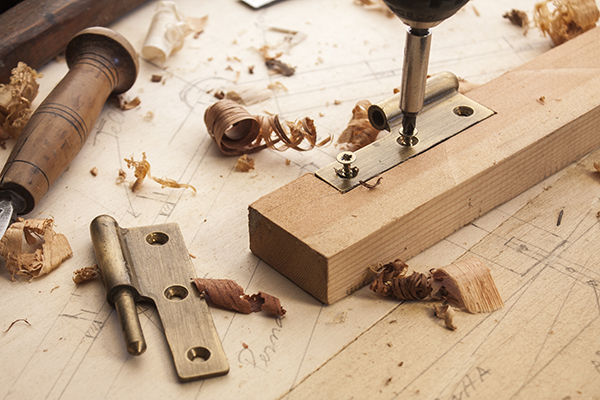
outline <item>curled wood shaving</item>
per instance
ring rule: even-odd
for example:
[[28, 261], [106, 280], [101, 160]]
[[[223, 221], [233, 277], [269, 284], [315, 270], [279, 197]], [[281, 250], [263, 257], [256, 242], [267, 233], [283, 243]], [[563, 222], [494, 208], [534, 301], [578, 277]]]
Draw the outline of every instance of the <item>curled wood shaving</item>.
[[360, 185], [365, 187], [370, 190], [376, 188], [381, 182], [383, 178], [381, 177], [379, 177], [374, 184], [370, 184], [362, 180], [358, 180]]
[[437, 317], [444, 320], [445, 324], [448, 329], [453, 331], [457, 329], [457, 327], [454, 323], [453, 320], [455, 313], [454, 308], [447, 304], [443, 305], [436, 304], [434, 305], [435, 309], [435, 313]]
[[295, 72], [295, 68], [285, 63], [278, 59], [272, 58], [265, 60], [265, 64], [269, 70], [276, 74], [280, 74], [284, 76], [292, 76]]
[[442, 268], [432, 271], [432, 275], [433, 279], [432, 284], [434, 291], [446, 300], [459, 308], [464, 309], [472, 313], [485, 312], [491, 312], [504, 306], [503, 302], [494, 282], [489, 269], [479, 260], [475, 258], [459, 261]]
[[253, 169], [254, 169], [255, 164], [254, 159], [250, 158], [246, 155], [245, 154], [241, 156], [238, 159], [234, 168], [237, 171], [244, 172], [248, 172]]
[[509, 12], [506, 12], [502, 17], [507, 19], [514, 25], [523, 28], [523, 34], [526, 35], [528, 31], [529, 23], [529, 19], [526, 13], [524, 11], [513, 9]]
[[[544, 0], [535, 4], [534, 11], [534, 21], [536, 26], [541, 30], [544, 35], [547, 33], [551, 38], [555, 45], [559, 45], [594, 27], [600, 16], [600, 12], [595, 1], [596, 0]], [[549, 10], [548, 5], [551, 1], [554, 7], [553, 11]]]
[[130, 110], [140, 105], [141, 104], [141, 100], [137, 97], [130, 101], [126, 100], [124, 95], [119, 95], [117, 96], [119, 103], [119, 108], [124, 111]]
[[[316, 147], [321, 147], [325, 145], [331, 140], [331, 136], [317, 143], [317, 135], [313, 120], [307, 117], [298, 120], [294, 122], [286, 121], [281, 122], [277, 115], [271, 116], [251, 115], [242, 107], [233, 101], [224, 99], [217, 102], [210, 106], [205, 112], [204, 119], [208, 132], [223, 153], [229, 156], [238, 156], [253, 153], [268, 148], [275, 150], [282, 151], [290, 148], [299, 151], [306, 151]], [[307, 142], [305, 146], [300, 145]]]
[[277, 316], [283, 316], [287, 312], [282, 307], [278, 298], [262, 292], [252, 295], [248, 295], [244, 294], [243, 288], [232, 280], [226, 279], [211, 279], [193, 278], [193, 281], [200, 292], [203, 293], [209, 302], [215, 305], [229, 310], [236, 311], [246, 314], [261, 311]]
[[94, 279], [99, 275], [100, 271], [98, 264], [93, 264], [92, 266], [84, 267], [77, 270], [73, 271], [73, 275], [72, 278], [75, 284], [80, 284], [87, 281]]
[[21, 318], [13, 321], [5, 331], [3, 331], [3, 333], [7, 333], [15, 324], [19, 322], [23, 322], [29, 326], [31, 326], [31, 325], [27, 320], [26, 318]]
[[368, 117], [368, 109], [371, 105], [370, 101], [366, 100], [360, 100], [355, 106], [352, 111], [352, 116], [347, 126], [341, 134], [337, 141], [336, 145], [345, 150], [355, 151], [375, 141], [380, 131], [374, 128], [371, 124]]
[[146, 59], [155, 60], [160, 63], [164, 63], [169, 56], [182, 48], [184, 43], [185, 36], [194, 33], [194, 38], [197, 38], [204, 30], [208, 17], [207, 15], [202, 17], [186, 17], [180, 10], [176, 2], [172, 1], [158, 1], [156, 8], [155, 13], [151, 22], [142, 50], [142, 54]]
[[6, 266], [14, 282], [16, 276], [28, 276], [30, 281], [34, 279], [49, 273], [57, 267], [66, 259], [71, 257], [73, 253], [66, 237], [53, 231], [53, 222], [52, 218], [44, 219], [33, 219], [25, 220], [19, 217], [8, 229], [0, 241], [0, 252], [6, 261]]
[[32, 113], [31, 103], [38, 93], [39, 85], [35, 80], [43, 76], [22, 62], [19, 62], [16, 68], [11, 71], [10, 83], [6, 85], [0, 83], [0, 140], [5, 140], [11, 137], [17, 139]]
[[397, 258], [394, 262], [379, 266], [375, 280], [371, 284], [370, 289], [384, 296], [393, 296], [401, 300], [423, 300], [431, 294], [430, 277], [418, 272], [414, 272], [409, 276], [405, 276], [409, 266]]
[[600, 163], [596, 162], [595, 161], [593, 165], [597, 172], [600, 172]]
[[[162, 188], [168, 187], [173, 188], [187, 188], [192, 190], [196, 195], [196, 190], [194, 186], [187, 184], [178, 182], [169, 178], [157, 178], [150, 175], [150, 163], [147, 161], [145, 151], [142, 154], [142, 160], [138, 161], [134, 160], [133, 156], [129, 159], [124, 159], [128, 168], [134, 168], [134, 175], [136, 179], [130, 186], [131, 189], [134, 193], [140, 189], [143, 182], [146, 177], [160, 184]], [[126, 174], [120, 170], [117, 180], [117, 184], [124, 182]]]
[[98, 175], [98, 169], [97, 167], [93, 167], [90, 171], [90, 174], [95, 177]]
[[457, 262], [445, 267], [430, 271], [431, 277], [414, 271], [410, 276], [406, 275], [408, 267], [403, 261], [398, 259], [391, 263], [380, 265], [376, 268], [371, 268], [377, 275], [369, 288], [382, 296], [393, 296], [402, 300], [422, 300], [431, 295], [435, 298], [442, 298], [451, 304], [473, 313], [482, 312], [490, 312], [503, 307], [503, 303], [488, 268], [479, 260], [474, 258]]

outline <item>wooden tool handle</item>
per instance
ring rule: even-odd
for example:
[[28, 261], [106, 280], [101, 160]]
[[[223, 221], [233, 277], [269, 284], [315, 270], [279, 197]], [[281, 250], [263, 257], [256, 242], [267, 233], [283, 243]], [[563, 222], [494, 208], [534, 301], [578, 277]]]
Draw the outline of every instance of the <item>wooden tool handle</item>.
[[0, 188], [12, 190], [24, 198], [27, 207], [18, 214], [29, 213], [79, 152], [93, 127], [110, 93], [121, 93], [129, 89], [135, 81], [138, 69], [137, 58], [135, 51], [126, 39], [110, 29], [98, 27], [84, 29], [74, 37], [67, 46], [66, 57], [70, 70], [32, 115], [18, 139], [0, 176]]
[[95, 26], [104, 26], [138, 6], [147, 0], [24, 0], [0, 15], [0, 83], [8, 83], [11, 71], [20, 60], [37, 69], [63, 51], [71, 38], [78, 32], [85, 28]]

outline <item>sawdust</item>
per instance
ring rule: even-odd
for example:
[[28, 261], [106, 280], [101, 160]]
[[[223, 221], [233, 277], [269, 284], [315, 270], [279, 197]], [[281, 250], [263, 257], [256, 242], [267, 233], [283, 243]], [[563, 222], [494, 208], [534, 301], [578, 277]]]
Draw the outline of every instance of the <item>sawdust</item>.
[[19, 217], [8, 229], [0, 241], [0, 253], [6, 261], [6, 267], [14, 281], [16, 276], [29, 276], [29, 281], [47, 274], [56, 268], [66, 259], [71, 257], [73, 253], [66, 237], [53, 231], [53, 219], [31, 219], [25, 220]]
[[453, 331], [457, 329], [457, 327], [453, 321], [455, 313], [455, 309], [448, 304], [434, 304], [435, 312], [437, 317], [444, 320], [445, 324], [448, 329]]
[[193, 278], [194, 283], [200, 292], [204, 294], [208, 302], [220, 307], [230, 310], [248, 314], [254, 312], [263, 311], [269, 314], [277, 316], [284, 316], [286, 312], [282, 307], [279, 299], [263, 292], [259, 292], [253, 295], [246, 295], [242, 287], [232, 280], [226, 279], [211, 279]]
[[87, 281], [94, 279], [99, 275], [100, 271], [98, 264], [93, 264], [92, 266], [84, 267], [77, 270], [73, 271], [73, 275], [72, 278], [75, 284], [80, 284]]
[[254, 159], [250, 158], [245, 154], [238, 158], [234, 167], [235, 170], [241, 172], [249, 172], [249, 171], [254, 169], [255, 168], [255, 164]]
[[503, 17], [507, 19], [514, 25], [519, 27], [523, 29], [523, 35], [527, 34], [529, 26], [529, 19], [527, 14], [523, 11], [515, 9], [512, 9], [511, 11], [504, 14]]
[[368, 110], [371, 105], [370, 100], [359, 100], [352, 111], [352, 116], [347, 126], [341, 134], [337, 141], [336, 146], [344, 150], [355, 151], [375, 141], [380, 131], [374, 128], [371, 124], [368, 117]]
[[[541, 30], [544, 35], [549, 34], [555, 45], [559, 45], [595, 27], [600, 15], [596, 2], [593, 0], [545, 0], [535, 4], [534, 11], [534, 24]], [[552, 3], [553, 8], [552, 12], [548, 7], [548, 3]]]
[[90, 171], [90, 174], [95, 177], [98, 175], [98, 169], [97, 167], [93, 167]]
[[124, 111], [127, 111], [135, 108], [141, 104], [141, 100], [137, 97], [130, 101], [126, 99], [124, 95], [118, 95], [117, 98], [119, 102], [119, 108]]
[[31, 103], [38, 93], [39, 85], [35, 80], [43, 76], [22, 62], [19, 62], [16, 68], [11, 71], [10, 84], [0, 84], [0, 141], [4, 141], [9, 138], [17, 138], [32, 114]]
[[281, 122], [278, 116], [251, 115], [240, 105], [230, 100], [225, 99], [212, 104], [205, 112], [204, 119], [208, 132], [220, 149], [223, 154], [230, 156], [237, 156], [253, 153], [268, 148], [279, 151], [284, 151], [288, 149], [293, 149], [299, 151], [307, 151], [317, 147], [322, 147], [331, 141], [331, 135], [317, 143], [317, 133], [313, 120], [308, 117], [302, 118], [293, 122], [287, 121]]
[[[162, 188], [168, 187], [171, 188], [182, 188], [191, 189], [195, 196], [196, 192], [195, 187], [191, 185], [177, 182], [176, 180], [168, 178], [158, 178], [151, 176], [150, 169], [150, 163], [147, 161], [145, 151], [142, 154], [142, 160], [138, 161], [134, 160], [133, 156], [129, 159], [124, 159], [128, 168], [134, 168], [134, 175], [136, 179], [130, 186], [131, 190], [135, 192], [141, 188], [142, 184], [146, 177], [160, 184]], [[121, 170], [119, 170], [119, 176], [117, 179], [117, 185], [125, 181], [125, 173], [121, 174]]]

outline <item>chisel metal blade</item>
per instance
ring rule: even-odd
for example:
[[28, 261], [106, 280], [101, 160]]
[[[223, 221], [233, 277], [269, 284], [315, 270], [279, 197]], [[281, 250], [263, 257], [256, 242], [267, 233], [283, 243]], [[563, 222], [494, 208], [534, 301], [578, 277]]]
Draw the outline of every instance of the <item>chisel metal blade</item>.
[[0, 238], [2, 238], [10, 225], [16, 220], [18, 213], [23, 211], [25, 203], [21, 197], [14, 193], [5, 189], [4, 191], [0, 191]]

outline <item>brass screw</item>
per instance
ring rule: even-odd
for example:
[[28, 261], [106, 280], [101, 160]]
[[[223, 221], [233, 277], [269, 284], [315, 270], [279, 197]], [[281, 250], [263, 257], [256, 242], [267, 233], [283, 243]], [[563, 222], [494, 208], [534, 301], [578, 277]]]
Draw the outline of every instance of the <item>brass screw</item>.
[[340, 169], [335, 169], [336, 174], [340, 177], [346, 179], [350, 179], [356, 177], [358, 173], [358, 167], [352, 167], [352, 165], [356, 160], [356, 156], [353, 152], [349, 151], [345, 151], [337, 154], [336, 160], [344, 167]]

